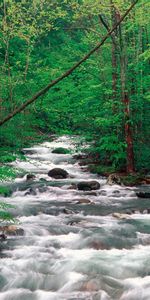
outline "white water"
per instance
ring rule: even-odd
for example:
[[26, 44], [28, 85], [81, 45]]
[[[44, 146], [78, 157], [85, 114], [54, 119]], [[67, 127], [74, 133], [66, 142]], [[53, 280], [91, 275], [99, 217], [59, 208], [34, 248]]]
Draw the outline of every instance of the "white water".
[[[77, 162], [73, 160], [72, 155], [51, 154], [52, 150], [58, 147], [70, 148], [75, 153], [75, 141], [64, 136], [52, 142], [47, 142], [31, 148], [33, 154], [27, 155], [27, 162], [16, 161], [12, 164], [23, 169], [28, 173], [33, 171], [36, 175], [35, 183], [35, 195], [25, 194], [30, 189], [24, 190], [17, 189], [7, 201], [17, 206], [17, 210], [13, 210], [20, 222], [20, 227], [24, 229], [24, 236], [9, 236], [3, 244], [2, 256], [0, 260], [0, 300], [73, 300], [77, 299], [92, 300], [150, 300], [150, 215], [138, 213], [139, 208], [145, 207], [144, 199], [141, 206], [132, 188], [128, 188], [116, 186], [108, 186], [105, 179], [96, 176], [84, 171]], [[100, 181], [101, 188], [93, 193], [76, 190], [73, 186], [69, 190], [70, 184], [85, 180], [94, 180]], [[60, 181], [49, 177], [46, 172], [55, 167], [61, 167], [68, 171], [71, 177]], [[125, 215], [125, 219], [119, 219], [113, 216], [114, 212], [126, 213], [126, 209], [138, 209], [136, 214]], [[36, 185], [42, 177], [53, 185], [45, 185], [45, 189], [41, 190]], [[77, 204], [79, 199], [91, 200], [90, 204]], [[16, 179], [17, 184], [26, 182], [26, 176]]]

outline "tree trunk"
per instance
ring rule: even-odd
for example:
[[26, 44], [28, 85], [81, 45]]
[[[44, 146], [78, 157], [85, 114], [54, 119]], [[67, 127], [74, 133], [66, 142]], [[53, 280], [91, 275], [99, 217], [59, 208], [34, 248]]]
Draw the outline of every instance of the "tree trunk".
[[134, 156], [133, 145], [132, 130], [131, 126], [130, 107], [130, 102], [129, 93], [127, 87], [126, 68], [127, 70], [127, 60], [125, 50], [125, 43], [123, 35], [121, 25], [119, 29], [120, 41], [120, 69], [121, 89], [121, 93], [122, 101], [124, 108], [124, 130], [126, 145], [126, 169], [127, 173], [133, 173], [135, 172], [134, 163]]
[[125, 136], [127, 147], [126, 151], [127, 155], [127, 163], [126, 170], [127, 168], [127, 173], [134, 173], [135, 170], [134, 165], [134, 157], [133, 144], [132, 131], [130, 121], [131, 123], [130, 116], [130, 102], [129, 98], [127, 94], [125, 94], [123, 101], [124, 103], [125, 109]]

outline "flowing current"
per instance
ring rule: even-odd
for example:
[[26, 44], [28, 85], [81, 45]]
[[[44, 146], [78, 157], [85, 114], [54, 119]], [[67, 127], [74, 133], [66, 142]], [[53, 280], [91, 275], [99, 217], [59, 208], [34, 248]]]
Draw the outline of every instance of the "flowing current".
[[[106, 179], [90, 173], [73, 158], [73, 154], [53, 154], [52, 150], [59, 147], [75, 150], [76, 146], [73, 138], [69, 138], [64, 136], [51, 142], [47, 142], [29, 149], [25, 149], [27, 161], [16, 161], [12, 164], [18, 168], [24, 169], [28, 173], [35, 174], [35, 179], [27, 181], [26, 175], [22, 178], [17, 178], [14, 183], [14, 191], [11, 198], [2, 198], [1, 200], [15, 205], [17, 209], [13, 209], [13, 213], [20, 223], [18, 227], [22, 230], [15, 235], [8, 235], [7, 239], [2, 242], [2, 248], [0, 254], [0, 300], [121, 300], [150, 300], [150, 215], [147, 210], [150, 200], [145, 198], [141, 199], [136, 196], [136, 188], [129, 188], [116, 185], [110, 186], [106, 184]], [[82, 191], [75, 188], [80, 181], [90, 181], [95, 180], [100, 183], [100, 190]], [[70, 176], [63, 180], [51, 178], [47, 175], [48, 171], [57, 167], [66, 170]]]

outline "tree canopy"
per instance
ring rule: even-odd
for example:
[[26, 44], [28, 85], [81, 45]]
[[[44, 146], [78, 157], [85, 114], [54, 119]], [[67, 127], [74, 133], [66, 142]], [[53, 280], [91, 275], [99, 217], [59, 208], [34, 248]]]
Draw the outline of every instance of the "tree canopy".
[[[150, 5], [149, 1], [107, 0], [103, 1], [79, 0], [64, 1], [32, 0], [28, 1], [2, 0], [0, 6], [0, 61], [1, 65], [0, 76], [0, 84], [1, 120], [14, 113], [18, 108], [23, 106], [26, 99], [30, 99], [57, 77], [58, 78], [78, 62], [94, 48], [93, 55], [89, 55], [87, 60], [76, 69], [71, 75], [54, 86], [48, 94], [41, 93], [42, 97], [36, 102], [27, 107], [1, 128], [1, 142], [2, 146], [20, 147], [34, 136], [41, 132], [58, 133], [81, 134], [93, 141], [92, 153], [98, 155], [99, 159], [102, 164], [112, 165], [116, 168], [124, 169], [128, 160], [128, 172], [137, 169], [146, 168], [149, 160], [149, 102], [150, 98], [149, 87], [149, 67], [150, 59], [149, 40], [150, 20], [149, 11]], [[129, 8], [136, 3], [134, 9], [130, 11], [123, 23], [121, 19]], [[100, 45], [103, 36], [107, 37], [103, 47], [95, 49], [96, 45]], [[110, 28], [116, 29], [110, 35]]]

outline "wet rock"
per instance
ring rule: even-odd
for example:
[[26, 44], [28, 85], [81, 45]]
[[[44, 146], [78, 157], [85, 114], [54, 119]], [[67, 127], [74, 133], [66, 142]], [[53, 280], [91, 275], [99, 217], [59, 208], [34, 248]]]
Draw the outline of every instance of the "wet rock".
[[120, 220], [123, 220], [128, 219], [131, 217], [127, 214], [126, 214], [114, 212], [112, 215], [114, 217]]
[[67, 171], [63, 169], [59, 168], [55, 168], [53, 169], [48, 172], [48, 176], [56, 179], [64, 179], [68, 177], [69, 175]]
[[7, 239], [7, 236], [3, 233], [1, 234], [0, 235], [0, 241], [3, 241]]
[[17, 236], [24, 236], [25, 233], [23, 228], [17, 228], [15, 232]]
[[100, 186], [99, 182], [95, 181], [82, 181], [78, 183], [77, 186], [78, 190], [88, 191], [92, 190], [96, 190], [100, 188]]
[[76, 199], [79, 201], [75, 204], [86, 204], [93, 203], [88, 199], [83, 199], [85, 198], [81, 199]]
[[87, 282], [85, 282], [81, 288], [81, 291], [92, 292], [98, 291], [99, 289], [99, 283], [96, 282], [96, 280], [90, 280]]
[[71, 210], [64, 208], [63, 211], [63, 213], [67, 214], [71, 214], [75, 213]]
[[30, 179], [30, 181], [35, 179], [37, 177], [33, 174], [27, 174], [26, 176], [26, 180], [29, 181]]
[[99, 195], [98, 194], [98, 193], [91, 191], [93, 192], [90, 191], [86, 193], [86, 195], [95, 196]]
[[36, 153], [36, 151], [31, 149], [22, 149], [21, 152], [21, 154], [26, 155], [32, 155]]
[[114, 190], [112, 193], [115, 195], [119, 195], [120, 193], [120, 191], [118, 190]]
[[146, 191], [138, 191], [140, 192], [136, 192], [137, 197], [140, 198], [150, 198], [150, 192]]
[[120, 177], [116, 174], [110, 174], [107, 180], [107, 184], [112, 185], [116, 184], [121, 185], [122, 184], [121, 181]]
[[28, 191], [25, 192], [25, 196], [29, 195], [33, 195], [33, 196], [37, 195], [36, 190], [32, 188], [29, 188]]
[[132, 210], [126, 210], [126, 214], [131, 215], [132, 214]]
[[46, 182], [48, 181], [44, 178], [43, 178], [38, 179], [42, 182]]
[[24, 234], [24, 230], [22, 228], [18, 228], [14, 225], [10, 225], [6, 226], [2, 226], [0, 227], [0, 231], [3, 232], [1, 235], [6, 235], [4, 234], [11, 235], [19, 235], [23, 236]]
[[67, 189], [69, 190], [73, 189], [77, 189], [77, 185], [75, 184], [71, 184]]
[[87, 157], [87, 155], [85, 154], [75, 154], [73, 157], [74, 159], [79, 160], [86, 159]]
[[65, 148], [60, 147], [55, 149], [51, 152], [53, 153], [58, 154], [69, 154], [70, 152], [70, 150]]

